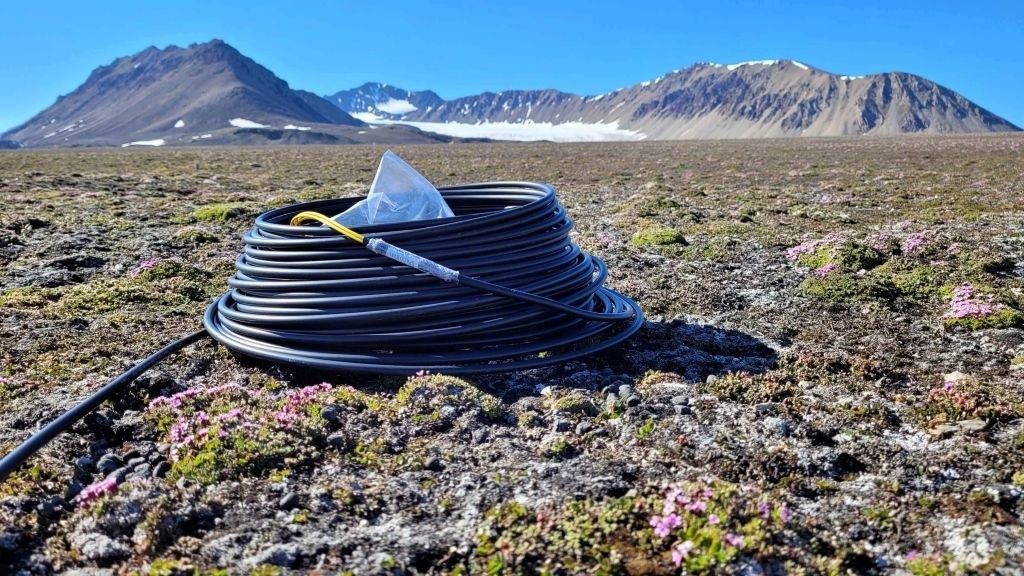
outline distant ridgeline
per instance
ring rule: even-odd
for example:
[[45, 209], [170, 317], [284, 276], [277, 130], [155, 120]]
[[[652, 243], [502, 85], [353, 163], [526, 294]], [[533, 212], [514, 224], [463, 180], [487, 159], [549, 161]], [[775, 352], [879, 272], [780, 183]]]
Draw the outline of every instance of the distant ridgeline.
[[291, 88], [286, 82], [219, 39], [186, 47], [150, 48], [97, 68], [81, 86], [23, 124], [2, 135], [0, 148], [27, 147], [308, 144], [448, 142], [455, 138], [564, 141], [735, 138], [999, 132], [1020, 129], [945, 87], [913, 74], [893, 72], [861, 76], [839, 76], [796, 61], [770, 60], [726, 65], [700, 63], [633, 86], [589, 97], [553, 90], [513, 90], [445, 100], [432, 91], [411, 91], [373, 82], [324, 97]]

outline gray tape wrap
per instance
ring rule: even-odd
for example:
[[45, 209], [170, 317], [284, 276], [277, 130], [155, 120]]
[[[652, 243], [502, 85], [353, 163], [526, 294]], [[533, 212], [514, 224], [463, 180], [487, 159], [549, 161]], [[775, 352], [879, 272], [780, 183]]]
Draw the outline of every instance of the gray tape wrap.
[[458, 283], [459, 272], [395, 246], [379, 238], [372, 238], [367, 242], [366, 246], [375, 253], [382, 255], [434, 276], [446, 282]]

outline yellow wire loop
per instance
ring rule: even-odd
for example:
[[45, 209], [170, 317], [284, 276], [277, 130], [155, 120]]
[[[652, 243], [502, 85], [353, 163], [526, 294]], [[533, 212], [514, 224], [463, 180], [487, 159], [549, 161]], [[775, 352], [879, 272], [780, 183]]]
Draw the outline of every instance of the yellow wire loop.
[[365, 238], [360, 234], [342, 225], [320, 213], [311, 211], [305, 211], [295, 215], [289, 223], [293, 226], [297, 226], [308, 221], [316, 221], [353, 240], [362, 244]]

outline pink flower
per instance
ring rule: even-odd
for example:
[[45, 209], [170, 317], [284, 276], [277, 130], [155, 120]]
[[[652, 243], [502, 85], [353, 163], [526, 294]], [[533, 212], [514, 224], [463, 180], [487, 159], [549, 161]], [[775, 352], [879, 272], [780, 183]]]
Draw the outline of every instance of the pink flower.
[[672, 548], [672, 560], [675, 566], [680, 566], [682, 562], [689, 554], [694, 549], [695, 545], [692, 541], [688, 540], [677, 544]]
[[739, 548], [744, 546], [745, 541], [743, 536], [731, 533], [727, 533], [724, 537], [724, 541], [730, 546]]
[[927, 232], [917, 232], [909, 235], [904, 240], [902, 244], [902, 249], [904, 253], [908, 254], [918, 249], [924, 245], [927, 237]]
[[709, 525], [716, 525], [720, 523], [720, 519], [718, 515], [714, 513], [710, 513], [708, 517], [707, 521]]
[[661, 517], [654, 515], [650, 518], [650, 524], [654, 529], [655, 534], [662, 538], [667, 537], [671, 532], [671, 530], [681, 525], [682, 521], [680, 517], [674, 513]]
[[837, 265], [831, 262], [816, 269], [812, 272], [816, 277], [821, 278], [825, 278], [830, 274], [837, 269]]
[[908, 560], [912, 560], [920, 556], [920, 552], [916, 551], [912, 551], [908, 553], [907, 552], [906, 559]]
[[784, 503], [779, 510], [779, 518], [783, 524], [788, 524], [792, 517], [792, 513]]
[[102, 496], [116, 491], [117, 487], [117, 481], [116, 477], [110, 477], [99, 482], [90, 485], [84, 488], [74, 499], [80, 506], [85, 506]]
[[767, 503], [763, 501], [758, 504], [758, 512], [760, 516], [764, 519], [770, 519], [770, 509]]
[[707, 508], [707, 502], [702, 500], [698, 500], [690, 503], [685, 506], [685, 510], [689, 512], [701, 514], [705, 512]]

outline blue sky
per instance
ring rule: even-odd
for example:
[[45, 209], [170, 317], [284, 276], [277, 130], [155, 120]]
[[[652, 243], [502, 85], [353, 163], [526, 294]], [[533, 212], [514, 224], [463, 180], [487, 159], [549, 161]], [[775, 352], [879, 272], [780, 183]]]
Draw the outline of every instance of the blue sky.
[[781, 3], [737, 1], [706, 2], [538, 1], [332, 2], [313, 0], [287, 3], [178, 0], [170, 2], [34, 2], [6, 2], [0, 14], [0, 131], [21, 123], [79, 85], [95, 67], [151, 46], [184, 45], [217, 37], [225, 40], [296, 87], [324, 94], [376, 80], [411, 89], [433, 89], [445, 98], [515, 88], [556, 88], [582, 94], [596, 94], [642, 81], [699, 61], [726, 63], [766, 59], [794, 59], [840, 74], [857, 75], [896, 70], [917, 73], [952, 89], [1024, 128], [1024, 10], [1019, 2], [953, 1], [904, 2], [819, 0]]

